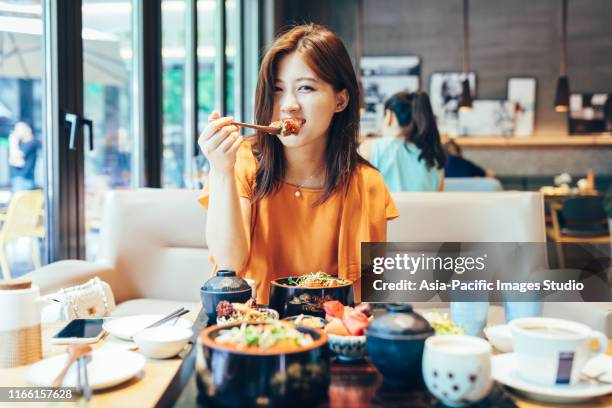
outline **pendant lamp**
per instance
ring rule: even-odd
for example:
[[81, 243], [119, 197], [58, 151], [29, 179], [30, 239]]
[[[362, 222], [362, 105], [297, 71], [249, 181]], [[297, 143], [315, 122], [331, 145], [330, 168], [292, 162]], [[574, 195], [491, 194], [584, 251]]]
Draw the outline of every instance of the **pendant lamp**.
[[569, 83], [569, 79], [567, 75], [567, 0], [562, 0], [562, 14], [561, 18], [562, 20], [560, 52], [560, 75], [558, 79], [555, 93], [554, 106], [556, 112], [567, 112], [569, 108], [569, 98], [570, 94]]
[[463, 0], [463, 72], [464, 78], [462, 82], [462, 90], [460, 99], [459, 108], [462, 111], [470, 110], [472, 107], [472, 98], [469, 80], [469, 27], [468, 14], [469, 0]]

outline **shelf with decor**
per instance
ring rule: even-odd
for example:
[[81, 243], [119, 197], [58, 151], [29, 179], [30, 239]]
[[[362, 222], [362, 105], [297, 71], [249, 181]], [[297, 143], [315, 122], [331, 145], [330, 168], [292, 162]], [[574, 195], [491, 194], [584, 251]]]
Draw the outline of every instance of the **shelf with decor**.
[[[485, 137], [481, 136], [477, 137], [456, 137], [452, 139], [462, 147], [473, 148], [522, 148], [555, 147], [586, 147], [599, 146], [612, 147], [612, 135], [602, 135], [592, 136], [582, 135], [580, 136], [539, 137], [520, 138], [518, 137], [505, 137], [497, 136]], [[448, 140], [443, 137], [443, 141]]]

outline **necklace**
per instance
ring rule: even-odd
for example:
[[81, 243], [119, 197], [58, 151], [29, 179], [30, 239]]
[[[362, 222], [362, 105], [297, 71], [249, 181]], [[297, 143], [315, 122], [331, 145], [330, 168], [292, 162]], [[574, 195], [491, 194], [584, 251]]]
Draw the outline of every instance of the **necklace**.
[[296, 198], [300, 198], [302, 194], [301, 192], [301, 188], [311, 179], [319, 173], [320, 169], [319, 170], [311, 175], [302, 183], [295, 188], [297, 188], [294, 194]]

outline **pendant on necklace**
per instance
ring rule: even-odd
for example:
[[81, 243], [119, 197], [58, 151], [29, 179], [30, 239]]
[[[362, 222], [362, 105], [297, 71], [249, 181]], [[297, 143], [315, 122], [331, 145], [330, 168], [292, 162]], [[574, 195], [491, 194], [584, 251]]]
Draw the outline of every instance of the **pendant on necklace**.
[[301, 193], [300, 190], [296, 190], [294, 194], [296, 198], [297, 196], [297, 198], [301, 197]]

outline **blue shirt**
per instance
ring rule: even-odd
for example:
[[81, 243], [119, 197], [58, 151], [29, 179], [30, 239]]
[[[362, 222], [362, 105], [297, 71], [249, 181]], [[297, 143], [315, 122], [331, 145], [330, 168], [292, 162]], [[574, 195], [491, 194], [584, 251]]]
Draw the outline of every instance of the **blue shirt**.
[[432, 192], [439, 191], [439, 187], [444, 174], [443, 170], [436, 167], [428, 168], [425, 160], [419, 160], [421, 150], [415, 145], [396, 138], [385, 138], [373, 140], [370, 162], [380, 171], [388, 188], [392, 192], [399, 192], [403, 191], [416, 192]]

